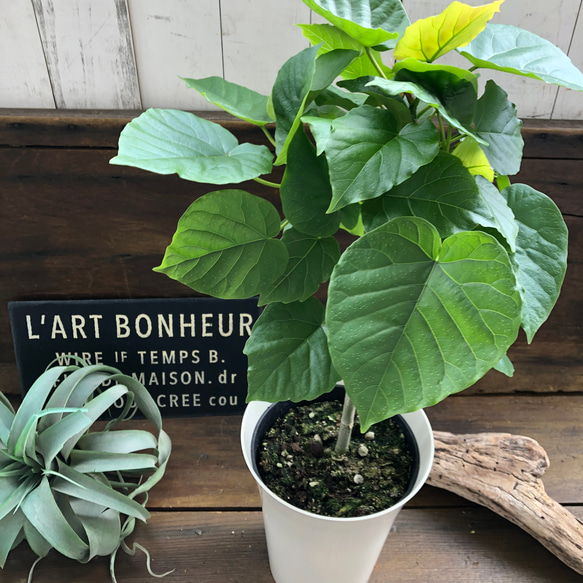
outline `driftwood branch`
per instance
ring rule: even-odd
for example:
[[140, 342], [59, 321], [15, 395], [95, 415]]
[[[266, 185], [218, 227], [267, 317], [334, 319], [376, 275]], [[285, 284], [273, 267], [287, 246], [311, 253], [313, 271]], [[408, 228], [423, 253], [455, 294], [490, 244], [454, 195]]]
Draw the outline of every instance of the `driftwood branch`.
[[455, 435], [450, 433], [434, 431], [435, 447], [435, 461], [427, 483], [447, 490], [488, 508], [512, 522], [530, 534], [567, 565], [578, 573], [583, 574], [583, 525], [575, 516], [546, 494], [541, 478], [549, 464], [547, 453], [535, 440], [526, 437], [508, 434], [490, 433]]

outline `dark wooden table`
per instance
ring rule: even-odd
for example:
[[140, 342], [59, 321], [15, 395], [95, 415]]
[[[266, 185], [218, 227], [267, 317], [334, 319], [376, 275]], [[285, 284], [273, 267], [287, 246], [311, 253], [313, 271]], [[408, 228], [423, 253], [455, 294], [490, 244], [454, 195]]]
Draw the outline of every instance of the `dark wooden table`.
[[[181, 213], [193, 198], [211, 189], [169, 177], [157, 177], [137, 170], [109, 166], [119, 131], [130, 114], [103, 114], [0, 111], [0, 274], [0, 388], [15, 398], [18, 386], [5, 302], [27, 299], [166, 297], [190, 295], [190, 291], [150, 270], [157, 264]], [[473, 388], [428, 410], [434, 429], [458, 432], [505, 431], [534, 437], [546, 448], [552, 464], [543, 479], [549, 494], [583, 519], [583, 231], [583, 124], [532, 122], [525, 128], [526, 156], [519, 179], [552, 196], [563, 211], [571, 233], [569, 267], [564, 290], [555, 311], [529, 347], [522, 336], [509, 353], [517, 372], [512, 380], [492, 371]], [[139, 524], [132, 539], [149, 548], [155, 572], [176, 570], [163, 581], [170, 583], [271, 583], [257, 489], [244, 465], [239, 445], [240, 416], [164, 420], [175, 447], [164, 480], [154, 488], [148, 505], [153, 515], [147, 525]], [[399, 515], [372, 577], [371, 583], [566, 583], [583, 581], [529, 536], [495, 514], [448, 493], [428, 486]], [[102, 558], [81, 566], [53, 552], [36, 567], [34, 582], [102, 583], [108, 581], [108, 561]], [[24, 544], [12, 553], [0, 577], [0, 583], [24, 583], [35, 555]], [[117, 564], [118, 583], [151, 581], [142, 554], [130, 557], [120, 552]], [[242, 123], [225, 122], [241, 138], [261, 142], [261, 134]], [[270, 197], [269, 189], [255, 185], [253, 192]]]

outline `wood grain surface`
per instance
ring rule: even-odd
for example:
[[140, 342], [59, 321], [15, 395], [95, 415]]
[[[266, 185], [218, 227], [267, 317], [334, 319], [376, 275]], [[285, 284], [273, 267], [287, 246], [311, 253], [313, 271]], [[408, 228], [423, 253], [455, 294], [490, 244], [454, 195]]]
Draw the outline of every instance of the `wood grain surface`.
[[[212, 189], [171, 177], [161, 177], [138, 170], [109, 165], [121, 126], [136, 113], [122, 112], [105, 117], [82, 112], [73, 114], [5, 111], [0, 116], [0, 249], [0, 385], [18, 403], [18, 385], [6, 308], [7, 301], [29, 299], [112, 298], [190, 296], [191, 290], [152, 272], [170, 238], [179, 216], [194, 198]], [[539, 122], [525, 126], [526, 153], [520, 180], [552, 195], [562, 209], [570, 228], [570, 263], [563, 292], [555, 311], [529, 347], [522, 337], [509, 353], [517, 370], [513, 380], [493, 371], [472, 388], [427, 410], [434, 429], [456, 433], [507, 432], [535, 438], [547, 451], [551, 463], [543, 478], [547, 493], [583, 519], [583, 315], [581, 294], [583, 250], [581, 191], [583, 184], [583, 125]], [[149, 548], [154, 571], [176, 570], [164, 580], [170, 583], [270, 583], [258, 491], [243, 462], [239, 444], [240, 415], [186, 419], [166, 418], [165, 426], [173, 441], [173, 453], [164, 480], [153, 490], [148, 504], [153, 516], [147, 525], [138, 525], [133, 539]], [[398, 517], [370, 583], [570, 583], [582, 580], [523, 531], [496, 515], [444, 490], [426, 486]], [[53, 552], [36, 567], [34, 582], [108, 582], [108, 562], [100, 558], [83, 567]], [[35, 556], [22, 544], [10, 557], [0, 576], [0, 583], [22, 583]], [[133, 557], [120, 553], [117, 564], [118, 583], [151, 581], [140, 553]], [[242, 140], [263, 141], [258, 132], [245, 124], [218, 116]], [[268, 198], [273, 196], [271, 189], [251, 184], [251, 191]]]

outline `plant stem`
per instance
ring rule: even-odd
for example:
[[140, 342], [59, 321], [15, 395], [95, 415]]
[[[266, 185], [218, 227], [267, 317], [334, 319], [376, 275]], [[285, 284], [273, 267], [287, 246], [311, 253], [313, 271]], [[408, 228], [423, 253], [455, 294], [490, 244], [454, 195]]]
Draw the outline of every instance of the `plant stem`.
[[270, 133], [265, 126], [261, 126], [261, 128], [263, 132], [266, 136], [270, 143], [275, 147], [276, 147], [276, 143], [274, 139]]
[[367, 55], [375, 68], [379, 74], [382, 78], [387, 79], [385, 72], [384, 72], [374, 56], [370, 47], [366, 47], [365, 50]]
[[282, 221], [280, 225], [280, 230], [286, 229], [285, 228], [288, 224], [289, 226], [289, 220], [286, 219]]
[[337, 442], [335, 448], [335, 452], [341, 455], [347, 452], [350, 444], [356, 409], [354, 405], [347, 394], [345, 394], [344, 402]]
[[261, 178], [257, 177], [258, 178], [254, 178], [255, 181], [261, 184], [269, 187], [278, 189], [281, 188], [281, 185], [276, 183], [265, 180]]
[[439, 113], [437, 114], [438, 120], [440, 133], [442, 142], [445, 143], [446, 141], [445, 129], [441, 115]]

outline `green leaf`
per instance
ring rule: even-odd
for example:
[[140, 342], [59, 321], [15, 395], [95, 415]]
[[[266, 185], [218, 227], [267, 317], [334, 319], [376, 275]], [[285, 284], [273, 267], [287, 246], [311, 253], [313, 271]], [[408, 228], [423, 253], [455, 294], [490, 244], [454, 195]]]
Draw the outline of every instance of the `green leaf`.
[[476, 133], [489, 145], [482, 148], [487, 157], [490, 164], [497, 173], [507, 175], [514, 175], [519, 172], [521, 163], [524, 144], [521, 132], [522, 122], [518, 119], [515, 105], [509, 101], [507, 93], [493, 81], [489, 80], [486, 85], [484, 94], [478, 101], [474, 121]]
[[396, 95], [387, 95], [386, 92], [377, 87], [368, 84], [376, 78], [372, 75], [355, 79], [340, 81], [339, 86], [344, 87], [355, 94], [359, 93], [363, 93], [369, 96], [366, 104], [381, 106], [390, 111], [397, 121], [399, 127], [403, 127], [413, 121], [410, 110], [401, 97]]
[[285, 164], [288, 146], [300, 125], [302, 116], [309, 96], [316, 68], [316, 62], [318, 47], [310, 47], [295, 55], [285, 62], [279, 71], [272, 90], [272, 96], [273, 106], [276, 118], [276, 130], [275, 134], [277, 158], [275, 165]]
[[522, 324], [530, 344], [536, 332], [548, 317], [559, 295], [561, 286], [565, 275], [567, 264], [568, 232], [560, 211], [550, 198], [526, 185], [520, 184], [513, 184], [502, 191], [502, 195], [506, 200], [513, 211], [519, 226], [514, 259], [517, 267], [516, 272], [523, 303]]
[[[345, 79], [350, 79], [368, 75], [376, 75], [377, 71], [367, 54], [364, 54], [360, 43], [338, 28], [329, 24], [299, 24], [305, 37], [314, 45], [319, 45], [319, 55], [337, 49], [349, 49], [357, 51], [361, 53], [355, 60], [342, 71], [341, 76]], [[372, 50], [377, 62], [381, 63], [379, 51]], [[386, 73], [390, 74], [390, 68], [380, 64]]]
[[[315, 101], [319, 105], [336, 106], [348, 111], [365, 104], [368, 99], [366, 95], [351, 94], [342, 90], [335, 86], [330, 86], [329, 88], [319, 94]], [[309, 116], [309, 112], [306, 112], [306, 116]]]
[[296, 301], [303, 302], [317, 291], [321, 283], [328, 280], [333, 268], [340, 256], [339, 246], [334, 237], [321, 238], [301, 233], [292, 227], [284, 231], [282, 242], [286, 245], [289, 256], [288, 264], [284, 273], [273, 285], [271, 289], [261, 295], [259, 299], [259, 306], [274, 302], [289, 303]]
[[494, 172], [481, 146], [472, 138], [468, 136], [452, 151], [452, 154], [460, 159], [464, 165], [472, 175], [478, 175], [482, 176], [493, 183], [495, 177]]
[[167, 249], [161, 266], [155, 269], [202, 293], [225, 299], [248, 298], [258, 294], [269, 287], [283, 272], [288, 259], [286, 247], [282, 242], [274, 238], [280, 232], [280, 217], [271, 203], [241, 190], [225, 190], [209, 193], [199, 198], [188, 208], [180, 219], [171, 244]]
[[316, 95], [330, 86], [334, 81], [354, 60], [359, 55], [358, 51], [343, 49], [337, 49], [326, 53], [317, 57], [315, 70], [310, 89], [309, 100], [315, 98]]
[[240, 85], [227, 81], [220, 77], [214, 76], [200, 79], [183, 78], [187, 87], [195, 89], [210, 102], [225, 110], [229, 113], [254, 125], [263, 126], [273, 121], [267, 113], [268, 97]]
[[24, 500], [21, 507], [23, 512], [32, 525], [45, 540], [54, 548], [63, 555], [81, 562], [86, 561], [89, 554], [89, 545], [80, 538], [73, 528], [67, 521], [56, 502], [47, 477], [43, 476], [39, 486], [32, 491]]
[[73, 499], [71, 503], [75, 512], [79, 519], [87, 536], [90, 549], [89, 560], [96, 556], [105, 556], [110, 555], [119, 547], [121, 539], [121, 525], [120, 516], [118, 512], [112, 509], [103, 509], [103, 507], [83, 500]]
[[488, 24], [483, 32], [469, 45], [459, 52], [477, 67], [497, 70], [518, 75], [541, 80], [545, 82], [578, 90], [583, 90], [583, 74], [573, 64], [567, 55], [550, 42], [532, 33], [510, 25], [494, 24]]
[[41, 374], [33, 384], [26, 394], [16, 414], [12, 423], [9, 437], [6, 444], [8, 451], [13, 452], [16, 444], [22, 432], [32, 417], [41, 411], [53, 387], [61, 375], [76, 369], [76, 367], [54, 367]]
[[393, 48], [395, 42], [387, 42], [395, 39], [403, 32], [410, 22], [402, 5], [399, 0], [303, 0], [310, 8], [364, 46], [369, 47]]
[[[57, 492], [84, 500], [110, 508], [128, 516], [132, 516], [141, 520], [146, 521], [151, 514], [140, 504], [121, 493], [114, 490], [108, 486], [101, 483], [92, 477], [74, 470], [59, 460], [59, 472], [63, 477], [55, 477], [51, 488]], [[46, 537], [39, 528], [42, 535]]]
[[8, 554], [12, 549], [14, 544], [21, 532], [24, 526], [25, 518], [21, 510], [19, 510], [15, 513], [9, 513], [2, 519], [0, 519], [0, 532], [2, 532], [2, 536], [0, 538], [0, 568], [4, 568]]
[[[100, 418], [114, 403], [128, 393], [127, 387], [120, 385], [115, 385], [107, 389], [103, 392], [95, 397], [85, 404], [85, 408], [84, 415], [93, 422]], [[62, 446], [60, 452], [63, 459], [67, 459], [71, 451], [85, 431], [84, 429], [80, 429], [77, 433], [72, 435]]]
[[395, 74], [394, 79], [398, 82], [411, 82], [421, 87], [430, 94], [436, 96], [448, 114], [457, 120], [467, 128], [471, 126], [477, 103], [477, 77], [472, 73], [456, 67], [425, 63], [409, 58], [396, 64], [394, 70]]
[[326, 211], [330, 204], [332, 197], [332, 191], [329, 181], [328, 168], [324, 155], [317, 156], [313, 145], [301, 128], [296, 133], [289, 147], [285, 172], [281, 185], [280, 194], [284, 215], [297, 230], [314, 236], [327, 237], [334, 234], [338, 229], [341, 219], [337, 213], [327, 214]]
[[378, 87], [385, 91], [390, 95], [398, 95], [402, 93], [407, 93], [412, 94], [417, 98], [426, 103], [436, 108], [441, 115], [450, 125], [458, 130], [463, 134], [471, 136], [480, 143], [487, 145], [487, 143], [475, 133], [473, 129], [460, 121], [453, 114], [449, 112], [445, 104], [441, 101], [439, 97], [427, 90], [419, 84], [404, 81], [386, 80], [377, 77], [368, 84], [371, 86]]
[[332, 132], [332, 119], [328, 119], [312, 116], [304, 116], [300, 119], [305, 123], [309, 125], [311, 133], [316, 141], [316, 155], [320, 156], [325, 150]]
[[82, 449], [114, 453], [131, 453], [137, 451], [148, 449], [155, 449], [157, 446], [157, 441], [153, 434], [147, 431], [137, 430], [115, 430], [117, 431], [97, 432], [89, 433], [81, 437], [78, 443], [78, 447]]
[[514, 367], [507, 355], [504, 355], [500, 361], [493, 368], [499, 372], [500, 372], [508, 377], [512, 378], [514, 374]]
[[38, 531], [29, 521], [25, 519], [24, 530], [25, 538], [33, 552], [39, 557], [45, 557], [53, 547]]
[[331, 390], [339, 379], [333, 368], [329, 357], [326, 333], [324, 329], [324, 307], [313, 297], [304, 302], [296, 302], [289, 304], [269, 304], [255, 324], [251, 335], [246, 344], [244, 352], [248, 357], [248, 400], [262, 400], [272, 402], [288, 400], [296, 402], [303, 400], [311, 400]]
[[119, 141], [119, 154], [109, 162], [116, 165], [128, 165], [164, 175], [176, 173], [183, 179], [199, 182], [218, 184], [239, 183], [271, 172], [273, 156], [267, 147], [251, 144], [239, 144], [234, 135], [218, 124], [205, 120], [187, 112], [164, 109], [149, 109], [131, 122], [123, 129]]
[[70, 467], [75, 470], [82, 473], [99, 473], [117, 471], [122, 471], [139, 470], [146, 471], [155, 469], [157, 461], [155, 456], [147, 454], [117, 453], [113, 453], [97, 451], [87, 451], [75, 449], [70, 453]]
[[[332, 121], [332, 130], [325, 144], [325, 152], [328, 163], [333, 196], [328, 212], [332, 212], [353, 203], [377, 197], [408, 178], [421, 166], [428, 163], [437, 155], [439, 148], [439, 137], [437, 129], [428, 120], [420, 125], [410, 124], [400, 129], [390, 112], [365, 106], [349, 111], [346, 116]], [[317, 143], [322, 137], [316, 134]]]
[[432, 405], [474, 383], [499, 361], [516, 338], [520, 322], [521, 302], [510, 261], [504, 248], [491, 236], [481, 232], [460, 232], [442, 242], [436, 229], [424, 220], [417, 218], [398, 218], [368, 233], [351, 245], [342, 256], [332, 275], [329, 291], [326, 317], [332, 359], [359, 413], [364, 431], [372, 424], [394, 415]]
[[490, 211], [490, 218], [486, 214], [478, 224], [484, 227], [493, 228], [503, 236], [511, 251], [514, 252], [516, 248], [516, 240], [518, 235], [519, 227], [512, 210], [497, 188], [486, 179], [477, 175], [476, 180], [483, 201]]
[[383, 196], [363, 204], [363, 219], [367, 232], [392, 219], [402, 216], [416, 216], [431, 222], [437, 229], [443, 238], [460, 231], [471, 230], [479, 226], [493, 228], [500, 232], [507, 241], [510, 248], [514, 250], [518, 228], [512, 212], [495, 187], [481, 177], [476, 181], [458, 158], [441, 151], [433, 161], [419, 169], [410, 179], [395, 187]]
[[455, 48], [465, 46], [483, 31], [487, 23], [495, 14], [504, 0], [499, 0], [490, 4], [473, 7], [454, 0], [443, 12], [438, 15], [418, 20], [407, 28], [395, 47], [394, 56], [396, 60], [402, 60], [408, 57], [412, 57], [422, 61], [432, 62]]
[[77, 411], [61, 419], [49, 427], [38, 436], [37, 443], [37, 450], [43, 457], [45, 467], [49, 467], [52, 461], [68, 441], [75, 436], [81, 435], [93, 424], [93, 419], [89, 418], [83, 411]]

